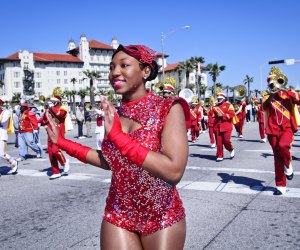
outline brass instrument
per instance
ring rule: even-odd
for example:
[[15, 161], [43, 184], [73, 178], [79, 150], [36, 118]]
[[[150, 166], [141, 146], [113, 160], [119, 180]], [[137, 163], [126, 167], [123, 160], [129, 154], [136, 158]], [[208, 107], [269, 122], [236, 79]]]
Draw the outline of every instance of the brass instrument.
[[162, 93], [165, 88], [164, 83], [160, 82], [159, 82], [155, 84], [155, 92], [158, 93]]
[[215, 93], [216, 92], [215, 94], [216, 96], [220, 93], [222, 92], [222, 88], [220, 87], [216, 87]]
[[179, 97], [180, 97], [186, 100], [187, 103], [191, 103], [192, 101], [193, 96], [194, 98], [194, 93], [192, 92], [193, 91], [187, 88], [182, 89], [179, 93]]
[[59, 97], [63, 96], [63, 93], [60, 87], [55, 87], [52, 94], [54, 96], [61, 96]]
[[243, 85], [236, 85], [238, 86], [234, 87], [234, 98], [238, 100], [242, 100], [246, 95], [247, 91], [245, 86]]
[[274, 93], [278, 91], [279, 90], [273, 90], [274, 88], [279, 89], [284, 89], [286, 86], [288, 82], [288, 80], [287, 78], [281, 71], [278, 67], [272, 67], [270, 71], [268, 79], [267, 78], [268, 83], [268, 87], [270, 90], [270, 91]]

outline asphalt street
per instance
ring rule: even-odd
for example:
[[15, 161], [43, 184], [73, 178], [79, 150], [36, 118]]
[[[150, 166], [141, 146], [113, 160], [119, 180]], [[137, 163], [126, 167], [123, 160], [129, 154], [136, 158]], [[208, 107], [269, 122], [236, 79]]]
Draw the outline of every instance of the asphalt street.
[[[295, 175], [293, 180], [288, 182], [288, 190], [285, 196], [272, 196], [275, 187], [274, 178], [273, 154], [269, 144], [260, 142], [257, 122], [245, 124], [244, 139], [239, 139], [233, 131], [232, 138], [236, 153], [235, 159], [229, 160], [229, 153], [225, 151], [225, 159], [221, 162], [215, 162], [216, 149], [210, 148], [208, 133], [202, 133], [196, 143], [189, 142], [189, 158], [185, 173], [181, 181], [177, 186], [185, 206], [187, 217], [187, 237], [184, 249], [300, 249], [300, 133], [296, 134], [292, 150]], [[0, 171], [2, 175], [0, 179], [0, 249], [6, 250], [11, 249], [99, 249], [99, 234], [101, 221], [110, 182], [110, 172], [80, 162], [76, 159], [68, 156], [71, 167], [69, 175], [55, 180], [49, 180], [50, 170], [48, 154], [42, 159], [35, 159], [33, 151], [29, 151], [30, 158], [20, 163], [18, 175], [12, 175], [6, 174], [9, 170], [5, 162], [1, 160]], [[66, 137], [80, 143], [93, 147], [95, 146], [95, 135], [91, 138], [77, 139], [77, 126], [74, 131], [67, 132]], [[14, 136], [10, 136], [7, 151], [11, 156], [18, 157], [18, 151], [14, 146]], [[43, 128], [41, 134], [44, 150], [47, 146], [47, 137]]]

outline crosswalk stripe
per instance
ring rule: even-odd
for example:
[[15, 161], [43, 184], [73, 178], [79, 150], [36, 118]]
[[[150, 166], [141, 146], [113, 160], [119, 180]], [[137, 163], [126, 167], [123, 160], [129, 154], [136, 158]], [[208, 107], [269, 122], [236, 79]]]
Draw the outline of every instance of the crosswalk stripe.
[[[236, 172], [240, 172], [257, 173], [261, 173], [274, 174], [274, 171], [263, 170], [255, 169], [251, 169], [233, 168], [229, 168], [221, 167], [223, 168], [213, 167], [203, 167], [191, 166], [187, 166], [186, 169], [193, 170], [198, 170], [215, 171], [221, 171]], [[298, 171], [294, 172], [294, 175], [300, 175], [300, 172], [296, 172]]]
[[[177, 187], [179, 189], [195, 190], [200, 191], [211, 191], [228, 193], [249, 194], [255, 195], [259, 193], [263, 195], [273, 195], [274, 188], [272, 187], [256, 186], [249, 187], [242, 184], [237, 184], [229, 182], [230, 183], [222, 183], [221, 186], [219, 182], [187, 182], [183, 181], [178, 184]], [[288, 188], [287, 186], [287, 190], [285, 195], [279, 196], [282, 197], [300, 198], [300, 188]]]
[[[255, 195], [259, 193], [263, 195], [273, 195], [274, 187], [254, 186], [249, 187], [249, 186], [242, 184], [237, 184], [233, 182], [208, 182], [186, 181], [184, 180], [177, 184], [178, 189], [186, 190], [207, 191], [242, 194]], [[108, 175], [95, 174], [77, 173], [71, 173], [67, 176], [63, 176], [62, 179], [73, 180], [95, 180], [100, 181], [103, 183], [110, 183], [112, 179], [108, 178], [104, 178]], [[274, 173], [271, 171], [258, 171], [254, 169], [245, 169], [217, 168], [193, 167], [189, 167], [187, 168], [200, 170], [233, 171], [240, 171], [266, 173]], [[18, 169], [18, 175], [38, 177], [48, 177], [47, 172], [43, 172], [38, 170], [28, 169]], [[287, 191], [285, 195], [279, 197], [283, 197], [300, 198], [300, 188], [288, 188], [287, 186]], [[294, 174], [300, 175], [300, 172], [295, 172]]]

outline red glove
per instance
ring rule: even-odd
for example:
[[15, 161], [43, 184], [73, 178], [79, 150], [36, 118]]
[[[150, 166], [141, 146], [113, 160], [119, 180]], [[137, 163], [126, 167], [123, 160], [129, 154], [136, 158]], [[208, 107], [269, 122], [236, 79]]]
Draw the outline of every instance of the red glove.
[[84, 163], [87, 163], [87, 158], [86, 160], [87, 154], [91, 149], [91, 148], [84, 146], [80, 144], [66, 139], [60, 136], [59, 136], [56, 144], [59, 148], [65, 151], [71, 156], [76, 158]]
[[122, 131], [120, 121], [118, 116], [115, 112], [113, 125], [111, 129], [111, 130], [107, 136], [108, 140], [109, 140], [114, 143], [117, 149], [119, 149], [122, 155], [125, 156], [131, 161], [141, 167], [150, 149], [146, 148], [139, 142], [129, 136]]

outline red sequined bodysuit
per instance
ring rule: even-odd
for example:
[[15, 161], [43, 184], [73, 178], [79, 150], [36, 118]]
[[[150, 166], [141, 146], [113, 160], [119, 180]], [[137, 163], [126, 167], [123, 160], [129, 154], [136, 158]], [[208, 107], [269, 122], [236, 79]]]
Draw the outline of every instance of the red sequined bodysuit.
[[[169, 184], [163, 180], [156, 177], [136, 165], [121, 154], [114, 144], [105, 139], [103, 142], [102, 152], [112, 171], [112, 176], [110, 190], [106, 202], [107, 202], [103, 219], [117, 226], [142, 235], [146, 235], [170, 226], [184, 218], [185, 218], [185, 212], [176, 187]], [[161, 152], [161, 136], [164, 124], [169, 111], [176, 99], [174, 98], [163, 98], [154, 95], [150, 92], [140, 99], [129, 103], [122, 102], [119, 112], [120, 116], [127, 117], [141, 124], [141, 128], [129, 133], [129, 136], [141, 142], [143, 146], [155, 152]]]

